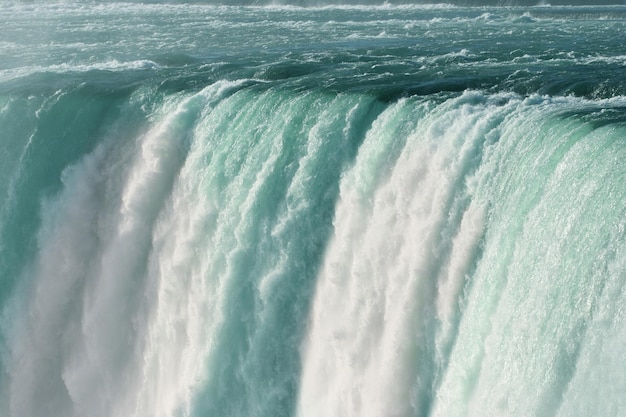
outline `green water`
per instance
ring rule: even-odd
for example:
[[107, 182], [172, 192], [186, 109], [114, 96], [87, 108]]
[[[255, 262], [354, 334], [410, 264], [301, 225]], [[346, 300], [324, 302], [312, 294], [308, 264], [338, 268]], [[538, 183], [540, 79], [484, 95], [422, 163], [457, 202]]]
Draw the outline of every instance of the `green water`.
[[0, 290], [0, 414], [14, 417], [213, 416], [623, 416], [626, 410], [625, 328], [626, 239], [626, 99], [624, 34], [626, 10], [623, 6], [565, 7], [345, 6], [321, 7], [232, 7], [190, 4], [78, 3], [5, 3], [0, 6]]

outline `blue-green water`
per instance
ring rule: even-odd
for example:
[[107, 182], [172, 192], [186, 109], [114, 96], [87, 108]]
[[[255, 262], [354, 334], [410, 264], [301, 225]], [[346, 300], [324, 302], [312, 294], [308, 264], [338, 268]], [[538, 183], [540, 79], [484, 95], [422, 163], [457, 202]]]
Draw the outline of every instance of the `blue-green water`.
[[430, 6], [228, 7], [194, 4], [3, 2], [0, 9], [0, 415], [10, 417], [274, 417], [625, 416], [626, 407], [626, 7], [480, 7]]

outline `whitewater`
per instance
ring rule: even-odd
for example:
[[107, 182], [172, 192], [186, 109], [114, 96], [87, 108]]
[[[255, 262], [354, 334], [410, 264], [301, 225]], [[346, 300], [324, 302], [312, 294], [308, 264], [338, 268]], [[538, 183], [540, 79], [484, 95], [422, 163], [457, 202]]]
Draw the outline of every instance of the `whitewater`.
[[450, 417], [454, 416], [623, 417], [626, 412], [626, 6], [463, 7], [450, 4], [298, 7], [285, 5], [234, 6], [116, 2], [2, 2], [0, 10], [0, 416], [12, 417]]

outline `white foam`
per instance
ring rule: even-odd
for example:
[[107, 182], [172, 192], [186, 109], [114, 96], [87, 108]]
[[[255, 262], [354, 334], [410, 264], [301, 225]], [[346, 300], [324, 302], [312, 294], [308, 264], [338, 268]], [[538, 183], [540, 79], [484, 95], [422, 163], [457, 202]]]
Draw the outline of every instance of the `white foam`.
[[[465, 209], [461, 203], [468, 196], [463, 192], [464, 175], [475, 167], [472, 155], [486, 141], [493, 139], [490, 131], [510, 109], [493, 105], [484, 97], [478, 101], [469, 94], [445, 104], [420, 118], [419, 104], [412, 102], [398, 103], [380, 116], [366, 137], [353, 168], [344, 176], [335, 217], [335, 235], [328, 248], [313, 303], [309, 335], [303, 353], [304, 360], [298, 415], [397, 416], [415, 414], [427, 399], [437, 371], [436, 365], [425, 360], [430, 351], [428, 342], [441, 332], [449, 336], [449, 326], [461, 298], [463, 285], [483, 230], [483, 211], [480, 205]], [[394, 136], [394, 124], [407, 122], [416, 116], [418, 124], [403, 137]], [[428, 327], [434, 322], [444, 323], [443, 329]], [[398, 155], [392, 149], [398, 142], [402, 148]], [[446, 268], [438, 269], [444, 259], [449, 259]], [[448, 224], [456, 215], [458, 224]], [[449, 227], [458, 228], [451, 237]]]
[[[190, 97], [175, 95], [168, 98], [155, 117], [156, 122], [140, 136], [126, 141], [115, 136], [122, 132], [113, 131], [108, 139], [80, 162], [63, 172], [63, 189], [59, 195], [43, 205], [43, 225], [38, 239], [40, 249], [33, 266], [23, 281], [33, 286], [23, 291], [28, 312], [20, 315], [22, 322], [11, 337], [10, 383], [11, 415], [30, 417], [49, 415], [104, 417], [139, 415], [154, 415], [138, 408], [138, 395], [144, 390], [153, 392], [157, 381], [172, 381], [165, 372], [174, 368], [160, 367], [157, 374], [143, 373], [151, 348], [174, 361], [184, 346], [149, 344], [153, 338], [149, 325], [154, 309], [152, 294], [172, 289], [158, 273], [169, 271], [144, 267], [154, 248], [163, 246], [154, 234], [153, 225], [161, 212], [184, 157], [184, 142], [200, 111], [210, 111], [210, 104], [239, 83], [218, 83]], [[190, 255], [181, 248], [170, 254], [159, 253], [166, 260], [186, 260]], [[195, 305], [190, 305], [189, 321], [206, 323]], [[199, 291], [199, 287], [190, 284], [184, 291]], [[184, 369], [198, 369], [195, 362]], [[189, 389], [175, 380], [181, 390]], [[167, 317], [164, 325], [169, 326], [171, 318]], [[146, 376], [159, 377], [156, 381]], [[184, 300], [185, 293], [177, 295]]]
[[64, 63], [47, 66], [29, 66], [21, 67], [0, 71], [0, 82], [8, 81], [33, 75], [39, 73], [55, 73], [59, 74], [72, 73], [80, 73], [92, 71], [106, 71], [119, 72], [131, 70], [146, 70], [159, 68], [159, 65], [149, 60], [121, 61], [113, 60], [95, 63], [75, 64]]

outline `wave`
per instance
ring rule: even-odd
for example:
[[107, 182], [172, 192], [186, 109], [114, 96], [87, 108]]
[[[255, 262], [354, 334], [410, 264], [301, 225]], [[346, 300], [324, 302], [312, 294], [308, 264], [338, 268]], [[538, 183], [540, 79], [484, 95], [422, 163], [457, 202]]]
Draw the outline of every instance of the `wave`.
[[68, 74], [83, 73], [93, 71], [110, 71], [117, 72], [138, 70], [155, 69], [159, 68], [159, 65], [152, 61], [148, 60], [139, 60], [127, 62], [122, 62], [115, 60], [110, 61], [82, 64], [62, 64], [46, 66], [28, 66], [5, 70], [0, 71], [0, 82], [5, 82], [27, 77], [37, 74], [44, 74], [48, 73], [61, 74]]

